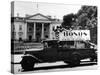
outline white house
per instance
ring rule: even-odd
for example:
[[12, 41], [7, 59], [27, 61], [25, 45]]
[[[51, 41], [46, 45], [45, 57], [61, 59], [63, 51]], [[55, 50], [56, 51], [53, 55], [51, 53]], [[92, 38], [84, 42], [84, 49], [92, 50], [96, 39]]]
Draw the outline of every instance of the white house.
[[12, 17], [11, 20], [11, 30], [12, 28], [11, 32], [11, 36], [12, 34], [11, 39], [21, 41], [19, 40], [30, 41], [35, 41], [40, 42], [42, 40], [51, 39], [55, 39], [55, 34], [53, 30], [57, 28], [56, 27], [61, 25], [62, 21], [61, 20], [53, 19], [47, 16], [45, 16], [39, 13], [37, 13], [37, 14], [26, 17]]

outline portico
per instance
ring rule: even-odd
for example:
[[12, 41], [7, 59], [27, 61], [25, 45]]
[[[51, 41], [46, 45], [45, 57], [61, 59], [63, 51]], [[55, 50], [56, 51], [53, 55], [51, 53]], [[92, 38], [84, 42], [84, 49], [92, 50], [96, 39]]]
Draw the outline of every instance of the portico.
[[29, 17], [26, 19], [27, 27], [27, 34], [26, 32], [27, 36], [27, 40], [32, 41], [40, 42], [40, 41], [45, 39], [49, 39], [49, 35], [50, 31], [49, 29], [51, 21], [47, 18], [39, 14], [31, 17]]
[[31, 16], [27, 16], [23, 18], [21, 17], [16, 17], [11, 19], [13, 20], [14, 18], [14, 22], [12, 22], [12, 27], [13, 25], [12, 29], [12, 35], [13, 33], [15, 34], [11, 36], [15, 36], [11, 38], [13, 39], [11, 40], [20, 41], [27, 41], [34, 42], [32, 41], [37, 42], [41, 42], [43, 40], [51, 39], [55, 39], [56, 36], [54, 34], [56, 33], [52, 30], [54, 30], [55, 27], [56, 29], [56, 27], [61, 25], [61, 22], [55, 19], [53, 19], [47, 16], [42, 15], [42, 14], [39, 13]]

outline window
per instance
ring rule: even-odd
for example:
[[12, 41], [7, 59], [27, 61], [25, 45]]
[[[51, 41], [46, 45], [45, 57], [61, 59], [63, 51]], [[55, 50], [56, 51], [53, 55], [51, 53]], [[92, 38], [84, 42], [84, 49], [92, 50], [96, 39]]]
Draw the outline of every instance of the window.
[[23, 34], [23, 32], [18, 32], [19, 36], [22, 36]]
[[22, 30], [22, 25], [19, 25], [19, 30]]
[[29, 28], [29, 31], [32, 31], [32, 28]]
[[67, 41], [67, 43], [66, 41], [67, 45], [74, 45], [74, 41]]
[[65, 31], [64, 33], [64, 37], [66, 35]]
[[46, 31], [46, 28], [44, 28], [44, 31]]
[[48, 35], [45, 35], [45, 38], [48, 38]]
[[45, 48], [49, 47], [50, 48], [54, 48], [58, 46], [58, 45], [57, 41], [47, 41], [46, 43], [46, 41], [43, 43]]
[[23, 38], [19, 37], [19, 41], [22, 41], [22, 39]]
[[74, 47], [74, 41], [60, 41], [59, 44], [61, 47], [71, 48]]

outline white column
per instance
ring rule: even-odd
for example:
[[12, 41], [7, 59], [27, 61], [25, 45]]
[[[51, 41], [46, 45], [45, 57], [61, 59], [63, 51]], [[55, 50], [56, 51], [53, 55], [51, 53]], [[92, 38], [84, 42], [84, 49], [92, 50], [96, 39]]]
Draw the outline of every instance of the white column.
[[50, 24], [48, 25], [49, 27], [49, 31], [48, 29], [49, 36], [48, 36], [50, 40], [50, 33], [51, 35], [50, 28]]
[[44, 23], [42, 23], [42, 28], [41, 39], [44, 39]]
[[36, 23], [34, 23], [34, 30], [33, 35], [33, 39], [36, 39]]
[[24, 29], [25, 27], [24, 32], [24, 36], [25, 34], [24, 39], [27, 40], [27, 22], [25, 22], [25, 26]]
[[53, 39], [53, 32], [54, 34], [53, 30], [53, 26], [50, 22], [50, 29], [49, 27], [50, 31], [50, 39]]

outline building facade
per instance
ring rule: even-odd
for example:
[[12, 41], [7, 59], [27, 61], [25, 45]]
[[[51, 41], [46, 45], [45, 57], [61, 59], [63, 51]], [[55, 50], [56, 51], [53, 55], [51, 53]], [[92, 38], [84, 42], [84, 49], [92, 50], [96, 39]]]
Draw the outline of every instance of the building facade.
[[56, 29], [57, 26], [60, 26], [62, 22], [59, 20], [50, 18], [50, 17], [42, 15], [43, 14], [38, 13], [37, 14], [25, 17], [12, 17], [11, 20], [11, 38], [12, 40], [21, 41], [34, 41], [39, 42], [43, 40], [50, 39], [56, 39], [54, 29]]

